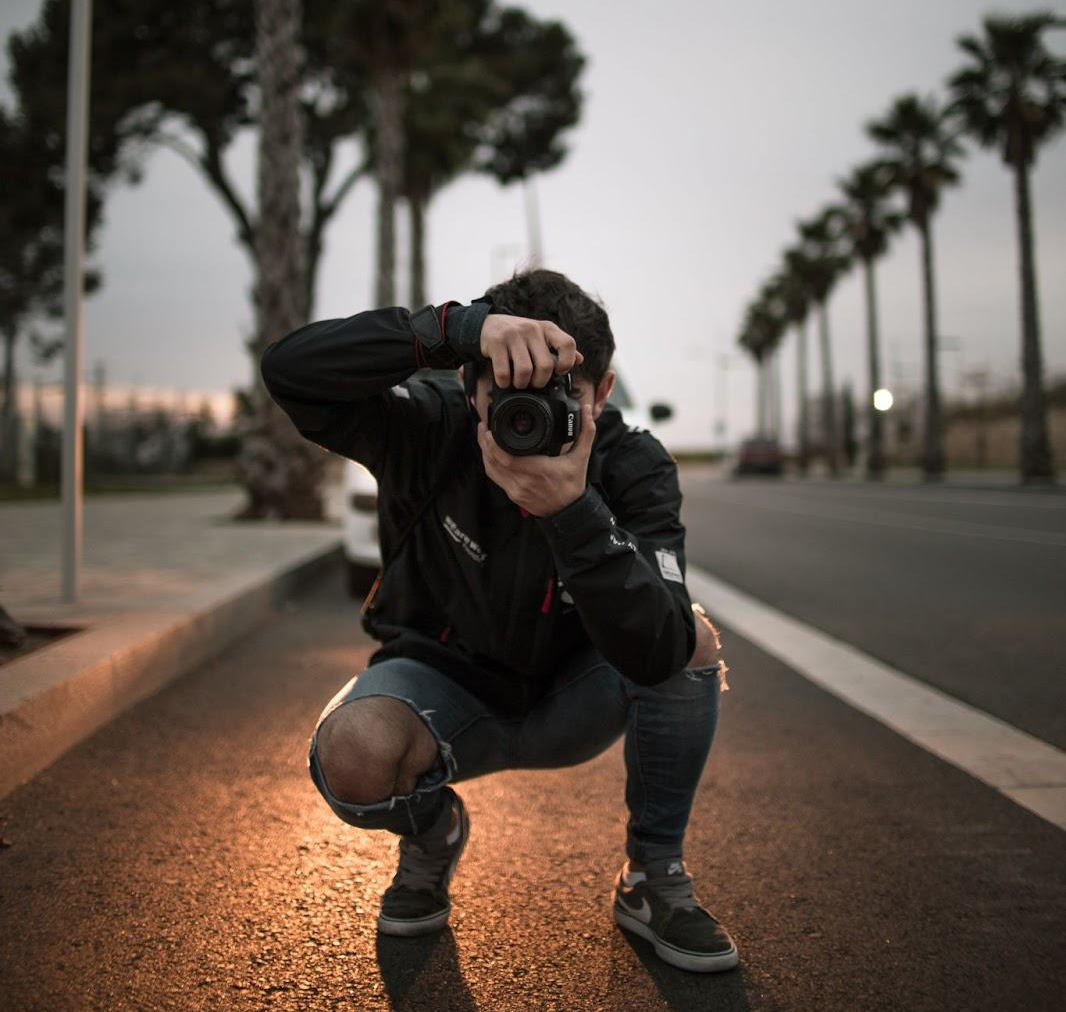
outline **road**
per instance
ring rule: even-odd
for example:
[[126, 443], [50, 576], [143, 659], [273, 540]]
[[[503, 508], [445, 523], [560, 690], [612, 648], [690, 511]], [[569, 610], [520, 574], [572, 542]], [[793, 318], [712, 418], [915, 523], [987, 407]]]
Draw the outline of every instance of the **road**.
[[[1061, 1010], [1066, 987], [1066, 834], [824, 692], [727, 629], [733, 690], [723, 696], [720, 726], [690, 827], [686, 856], [701, 897], [737, 937], [742, 965], [724, 975], [690, 975], [661, 964], [642, 941], [626, 939], [609, 918], [609, 894], [624, 842], [623, 772], [619, 745], [582, 767], [548, 772], [515, 771], [461, 785], [474, 828], [453, 889], [456, 910], [450, 930], [428, 939], [377, 939], [373, 914], [396, 860], [393, 838], [356, 830], [335, 819], [306, 776], [306, 742], [320, 709], [365, 658], [367, 648], [337, 573], [308, 591], [250, 637], [97, 733], [0, 804], [0, 1008], [8, 1012], [107, 1010], [399, 1009], [588, 1012], [778, 1010]], [[840, 523], [838, 549], [812, 574], [810, 564], [832, 538], [777, 556], [796, 541], [785, 525], [818, 531], [821, 490], [707, 485], [688, 484], [692, 555], [721, 577], [765, 596], [780, 608], [828, 620], [869, 651], [885, 643], [894, 663], [934, 667], [938, 636], [905, 638], [908, 655], [847, 597], [867, 579], [857, 571], [832, 592], [825, 585], [877, 562], [876, 539], [919, 536], [913, 516], [944, 519], [947, 504], [873, 502], [875, 513], [903, 512], [909, 528]], [[947, 584], [958, 554], [948, 535], [909, 548], [909, 560], [936, 559], [927, 579]], [[905, 606], [904, 618], [923, 617], [898, 581], [884, 579], [883, 610]], [[1030, 657], [1040, 656], [1038, 631], [1022, 639]], [[939, 644], [965, 658], [965, 649], [940, 636]], [[867, 510], [842, 496], [834, 507]], [[1013, 511], [998, 525], [1017, 528]]]
[[823, 482], [725, 481], [689, 473], [683, 481], [687, 557], [720, 578], [771, 605], [1052, 744], [1066, 750], [1066, 526], [1066, 495], [1060, 493], [834, 484]]

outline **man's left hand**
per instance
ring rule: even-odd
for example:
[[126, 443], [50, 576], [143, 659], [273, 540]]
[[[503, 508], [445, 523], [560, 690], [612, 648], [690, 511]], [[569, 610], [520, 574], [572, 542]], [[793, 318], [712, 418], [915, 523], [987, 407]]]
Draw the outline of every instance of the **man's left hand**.
[[588, 463], [595, 435], [595, 425], [590, 404], [582, 407], [581, 430], [570, 450], [555, 457], [544, 455], [514, 456], [501, 449], [483, 422], [478, 425], [478, 438], [486, 474], [499, 486], [515, 504], [537, 517], [550, 517], [578, 499], [586, 489]]

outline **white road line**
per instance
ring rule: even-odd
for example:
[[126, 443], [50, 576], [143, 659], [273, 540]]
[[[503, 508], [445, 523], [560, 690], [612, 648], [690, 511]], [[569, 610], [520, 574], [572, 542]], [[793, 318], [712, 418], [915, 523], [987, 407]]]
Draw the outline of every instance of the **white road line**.
[[956, 496], [899, 494], [894, 490], [886, 488], [883, 492], [871, 492], [839, 486], [831, 491], [834, 496], [838, 488], [846, 488], [847, 497], [853, 499], [878, 499], [882, 501], [895, 502], [931, 503], [949, 505], [960, 505], [966, 507], [977, 507], [1027, 509], [1047, 509], [1066, 511], [1066, 496], [1055, 497], [1046, 493], [1003, 493], [1004, 499], [973, 499], [960, 495]]
[[[844, 508], [816, 509], [785, 505], [760, 500], [743, 502], [744, 507], [835, 521], [839, 521], [984, 539], [1062, 547], [1066, 547], [1066, 533], [1018, 528], [956, 520], [944, 520], [930, 517], [918, 519], [912, 515], [905, 518], [900, 514], [866, 512]], [[686, 498], [735, 505], [727, 501], [704, 495], [697, 489], [686, 493]]]
[[700, 601], [710, 614], [801, 675], [934, 754], [970, 774], [1060, 828], [1066, 829], [1066, 753], [1047, 743], [871, 657], [856, 648], [787, 615], [690, 564], [686, 580], [692, 599]]
[[[969, 487], [952, 488], [948, 486], [920, 485], [917, 490], [912, 486], [885, 484], [878, 485], [823, 482], [818, 480], [800, 479], [786, 479], [777, 486], [792, 491], [822, 493], [828, 497], [836, 498], [842, 494], [855, 499], [879, 499], [883, 501], [930, 503], [966, 506], [991, 507], [1004, 507], [1020, 509], [1045, 509], [1066, 510], [1066, 496], [1060, 491], [1034, 491], [1019, 489], [994, 489], [980, 490]], [[969, 498], [973, 494], [984, 498]]]

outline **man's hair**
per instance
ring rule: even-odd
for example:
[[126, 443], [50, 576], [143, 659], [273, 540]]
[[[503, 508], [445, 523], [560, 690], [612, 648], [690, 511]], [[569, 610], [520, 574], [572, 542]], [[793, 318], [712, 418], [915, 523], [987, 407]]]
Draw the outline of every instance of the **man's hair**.
[[516, 273], [508, 280], [492, 286], [485, 294], [500, 308], [520, 317], [551, 321], [575, 339], [578, 350], [584, 357], [581, 365], [574, 370], [576, 376], [584, 378], [596, 386], [607, 372], [615, 349], [615, 343], [606, 311], [600, 303], [559, 272], [543, 269], [534, 269]]

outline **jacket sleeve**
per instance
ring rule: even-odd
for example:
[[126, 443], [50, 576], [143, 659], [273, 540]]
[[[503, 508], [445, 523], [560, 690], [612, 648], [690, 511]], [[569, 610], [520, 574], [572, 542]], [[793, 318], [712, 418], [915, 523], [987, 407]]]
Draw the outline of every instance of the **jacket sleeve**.
[[[305, 437], [326, 449], [364, 464], [379, 478], [391, 444], [401, 441], [429, 449], [434, 443], [432, 429], [443, 422], [444, 407], [426, 390], [417, 393], [399, 386], [419, 367], [415, 336], [407, 309], [398, 307], [360, 312], [352, 317], [309, 323], [268, 346], [261, 357], [260, 368], [266, 389]], [[446, 341], [456, 365], [480, 353], [480, 329], [489, 306], [481, 302], [469, 307], [449, 305], [446, 317]]]
[[613, 511], [595, 486], [590, 485], [579, 499], [554, 516], [538, 520], [549, 541], [560, 577], [573, 600], [590, 639], [608, 661], [633, 682], [652, 686], [685, 668], [696, 646], [695, 622], [685, 582], [684, 529], [680, 519], [681, 495], [674, 461], [657, 443], [642, 447], [634, 456], [631, 482], [618, 494], [612, 494]]

